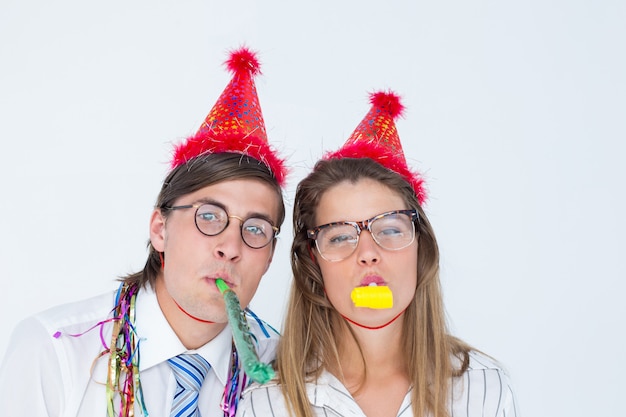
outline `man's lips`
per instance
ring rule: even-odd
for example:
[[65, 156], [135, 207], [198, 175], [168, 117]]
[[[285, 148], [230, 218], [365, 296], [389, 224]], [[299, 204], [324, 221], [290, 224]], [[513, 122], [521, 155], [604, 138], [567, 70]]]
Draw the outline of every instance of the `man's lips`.
[[231, 281], [231, 280], [227, 274], [216, 274], [218, 275], [214, 275], [206, 277], [207, 280], [213, 281], [213, 283], [218, 279], [222, 279], [228, 286], [232, 288], [237, 286]]

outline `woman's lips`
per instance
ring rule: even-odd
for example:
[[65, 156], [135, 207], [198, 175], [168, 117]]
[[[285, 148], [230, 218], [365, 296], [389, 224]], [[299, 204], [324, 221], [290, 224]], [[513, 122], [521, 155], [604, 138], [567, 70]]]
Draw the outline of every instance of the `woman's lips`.
[[369, 275], [362, 279], [360, 283], [360, 286], [373, 286], [384, 285], [386, 284], [383, 278], [377, 275]]

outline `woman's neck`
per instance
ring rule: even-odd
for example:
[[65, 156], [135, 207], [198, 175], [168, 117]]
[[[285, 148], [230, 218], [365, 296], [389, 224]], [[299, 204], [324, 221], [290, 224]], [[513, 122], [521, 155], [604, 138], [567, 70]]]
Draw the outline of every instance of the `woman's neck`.
[[[401, 333], [402, 325], [402, 318], [395, 323], [379, 330], [370, 330], [347, 324], [342, 334], [339, 349], [339, 358], [344, 377], [357, 377], [364, 374], [365, 365], [369, 374], [377, 370], [396, 370], [406, 367], [406, 354], [403, 350]], [[356, 337], [356, 341], [347, 327], [350, 326]]]
[[401, 326], [396, 329], [382, 329], [374, 331], [358, 328], [352, 328], [359, 341], [359, 345], [346, 329], [339, 352], [341, 371], [335, 375], [341, 380], [365, 414], [374, 416], [385, 415], [397, 415], [400, 405], [407, 394], [411, 385], [407, 362], [407, 353], [403, 351]]

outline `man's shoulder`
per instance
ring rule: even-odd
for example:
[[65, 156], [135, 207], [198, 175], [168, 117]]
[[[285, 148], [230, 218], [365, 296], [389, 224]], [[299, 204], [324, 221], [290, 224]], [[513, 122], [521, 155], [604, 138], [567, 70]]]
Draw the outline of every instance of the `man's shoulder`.
[[[92, 362], [101, 346], [102, 337], [109, 338], [111, 326], [107, 323], [115, 298], [115, 290], [111, 292], [79, 301], [58, 305], [28, 317], [19, 322], [12, 332], [10, 343], [6, 353], [7, 358], [12, 357], [21, 360], [26, 356], [38, 357], [40, 362], [49, 362], [52, 357], [65, 361], [63, 369], [72, 366], [82, 366], [82, 360]], [[68, 362], [72, 356], [73, 365]], [[98, 328], [99, 324], [107, 327]]]
[[279, 332], [269, 324], [254, 314], [248, 311], [247, 314], [247, 320], [250, 330], [254, 337], [256, 344], [257, 352], [261, 360], [266, 361], [270, 361], [274, 359], [276, 350], [280, 336]]
[[267, 322], [260, 318], [255, 314], [248, 310], [247, 309], [246, 314], [248, 324], [251, 331], [257, 338], [262, 339], [278, 339], [280, 336], [279, 332], [271, 325]]
[[48, 330], [66, 332], [71, 330], [74, 331], [79, 329], [86, 330], [85, 326], [92, 326], [97, 323], [106, 319], [114, 306], [116, 291], [110, 291], [92, 297], [63, 304], [57, 305], [35, 314], [24, 320], [24, 323], [28, 323], [32, 324], [36, 323]]

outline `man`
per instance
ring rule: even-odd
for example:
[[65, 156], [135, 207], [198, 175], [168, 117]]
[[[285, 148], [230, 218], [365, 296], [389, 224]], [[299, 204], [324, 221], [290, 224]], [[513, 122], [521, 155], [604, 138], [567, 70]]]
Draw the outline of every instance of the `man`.
[[[0, 370], [0, 406], [3, 415], [18, 416], [189, 416], [234, 415], [240, 393], [248, 381], [235, 348], [223, 297], [215, 283], [219, 277], [236, 293], [242, 306], [248, 305], [272, 259], [277, 235], [285, 215], [282, 193], [286, 172], [285, 165], [268, 143], [253, 78], [260, 70], [254, 52], [242, 47], [231, 54], [227, 64], [234, 76], [196, 134], [175, 148], [171, 171], [165, 179], [150, 221], [149, 255], [144, 269], [125, 278], [117, 292], [50, 309], [25, 320], [16, 327]], [[273, 360], [277, 334], [256, 317], [248, 322], [260, 361]], [[186, 386], [195, 379], [197, 387]]]

